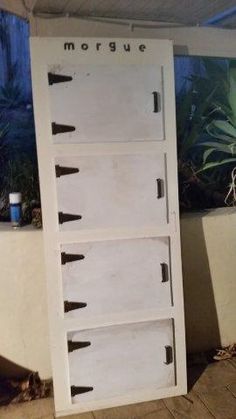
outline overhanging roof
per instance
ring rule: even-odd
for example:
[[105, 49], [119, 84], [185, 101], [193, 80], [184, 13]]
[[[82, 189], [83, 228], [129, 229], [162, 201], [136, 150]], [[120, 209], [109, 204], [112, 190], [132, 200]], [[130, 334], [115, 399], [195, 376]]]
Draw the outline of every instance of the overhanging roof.
[[15, 1], [11, 0], [0, 0], [0, 7], [19, 14], [19, 10], [20, 4], [25, 15], [30, 12], [39, 16], [46, 16], [50, 15], [59, 16], [68, 15], [73, 16], [93, 18], [104, 18], [138, 20], [144, 20], [192, 26], [213, 24], [220, 27], [236, 28], [236, 7], [235, 0], [19, 0]]

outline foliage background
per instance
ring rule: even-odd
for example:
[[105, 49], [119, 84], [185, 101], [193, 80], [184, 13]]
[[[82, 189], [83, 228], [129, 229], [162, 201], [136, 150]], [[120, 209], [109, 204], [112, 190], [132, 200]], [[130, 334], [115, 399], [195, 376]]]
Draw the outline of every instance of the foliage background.
[[32, 209], [40, 204], [35, 134], [33, 114], [29, 46], [29, 26], [27, 22], [11, 14], [4, 12], [0, 12], [0, 60], [1, 64], [0, 79], [0, 221], [4, 221], [9, 219], [9, 209], [8, 196], [10, 192], [19, 191], [23, 193], [24, 211], [24, 218], [26, 222], [30, 222]]
[[[177, 125], [178, 159], [180, 206], [182, 210], [193, 210], [236, 205], [236, 60], [197, 57], [175, 58]], [[182, 72], [177, 70], [181, 63]]]
[[[175, 70], [177, 121], [178, 159], [180, 206], [182, 210], [188, 211], [232, 205], [236, 204], [236, 64], [234, 60], [193, 57], [175, 57]], [[19, 190], [23, 195], [25, 221], [30, 222], [33, 207], [40, 207], [40, 201], [36, 147], [33, 113], [29, 45], [29, 26], [27, 22], [11, 14], [4, 12], [0, 12], [0, 61], [1, 65], [0, 78], [0, 221], [9, 220], [9, 214], [8, 193]]]

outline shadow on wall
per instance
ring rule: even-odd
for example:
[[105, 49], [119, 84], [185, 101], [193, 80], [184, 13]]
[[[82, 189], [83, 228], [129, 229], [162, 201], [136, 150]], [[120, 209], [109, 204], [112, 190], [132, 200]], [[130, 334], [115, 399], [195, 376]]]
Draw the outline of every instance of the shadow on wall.
[[221, 341], [217, 313], [211, 274], [203, 226], [203, 218], [205, 214], [201, 216], [184, 217], [181, 221], [181, 236], [182, 252], [183, 272], [185, 311], [186, 335], [187, 353], [209, 350], [221, 347]]
[[32, 372], [28, 369], [21, 366], [13, 362], [2, 356], [0, 356], [0, 380], [3, 379], [9, 379], [17, 377], [20, 379], [23, 378]]
[[9, 359], [0, 356], [0, 406], [9, 405], [7, 404], [13, 403], [24, 402], [37, 399], [42, 398], [48, 397], [52, 395], [52, 384], [51, 380], [41, 380], [37, 372], [34, 372], [10, 361]]

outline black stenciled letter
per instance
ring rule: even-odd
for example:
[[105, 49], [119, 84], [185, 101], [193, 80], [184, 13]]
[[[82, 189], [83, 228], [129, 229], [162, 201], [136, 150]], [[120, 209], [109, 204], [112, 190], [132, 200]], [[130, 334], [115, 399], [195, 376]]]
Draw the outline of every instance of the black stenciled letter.
[[116, 43], [114, 42], [110, 42], [109, 44], [110, 50], [111, 52], [115, 52], [116, 50]]
[[81, 45], [82, 50], [85, 50], [83, 51], [88, 50], [88, 44], [84, 43]]
[[64, 50], [74, 50], [75, 48], [75, 46], [73, 42], [65, 42], [64, 45]]
[[141, 44], [139, 45], [139, 49], [141, 52], [145, 52], [144, 51], [146, 48], [147, 47], [143, 44]]
[[99, 51], [101, 44], [102, 43], [96, 43], [96, 47], [97, 51]]
[[130, 44], [124, 44], [124, 50], [130, 52]]

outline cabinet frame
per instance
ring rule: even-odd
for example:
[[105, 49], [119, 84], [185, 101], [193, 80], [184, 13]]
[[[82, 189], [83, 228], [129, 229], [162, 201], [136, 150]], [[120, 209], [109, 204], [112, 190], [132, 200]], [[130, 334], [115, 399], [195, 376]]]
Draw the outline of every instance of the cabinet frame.
[[[177, 162], [176, 139], [173, 51], [172, 41], [133, 39], [128, 41], [132, 49], [128, 54], [122, 47], [126, 39], [116, 39], [117, 50], [115, 53], [104, 47], [97, 55], [95, 51], [97, 42], [107, 46], [113, 39], [77, 38], [31, 38], [31, 50], [33, 93], [39, 165], [43, 219], [45, 258], [47, 270], [48, 307], [49, 315], [50, 341], [55, 397], [55, 403], [57, 416], [61, 416], [76, 413], [81, 413], [88, 410], [88, 406], [71, 404], [71, 399], [68, 366], [67, 333], [79, 328], [79, 322], [75, 319], [65, 319], [63, 315], [63, 292], [61, 280], [60, 247], [63, 243], [75, 243], [120, 238], [169, 237], [171, 249], [171, 269], [172, 275], [173, 307], [163, 310], [150, 311], [143, 313], [142, 319], [134, 313], [128, 315], [124, 313], [111, 322], [108, 318], [106, 323], [102, 325], [89, 321], [82, 328], [90, 328], [114, 324], [162, 319], [173, 319], [175, 326], [176, 385], [169, 388], [152, 391], [148, 389], [137, 393], [135, 398], [128, 394], [115, 400], [90, 403], [89, 409], [94, 410], [116, 406], [183, 394], [187, 392], [186, 377], [186, 356], [182, 275], [180, 242], [178, 188], [177, 177]], [[163, 66], [164, 141], [159, 141], [105, 144], [52, 144], [51, 137], [51, 118], [49, 100], [48, 72], [52, 65], [66, 63], [70, 65], [87, 64], [102, 65], [106, 64], [118, 65], [121, 60], [128, 65], [138, 63], [148, 65], [156, 64]], [[59, 231], [55, 215], [57, 208], [55, 166], [54, 158], [58, 156], [89, 155], [103, 155], [111, 152], [115, 154], [132, 153], [166, 153], [168, 203], [168, 211], [169, 217], [167, 225], [136, 229], [128, 228], [124, 229], [73, 231]], [[90, 45], [87, 51], [81, 51], [80, 46], [85, 42]], [[65, 43], [74, 43], [75, 49], [65, 49]], [[139, 46], [145, 44], [145, 49], [141, 50]]]

